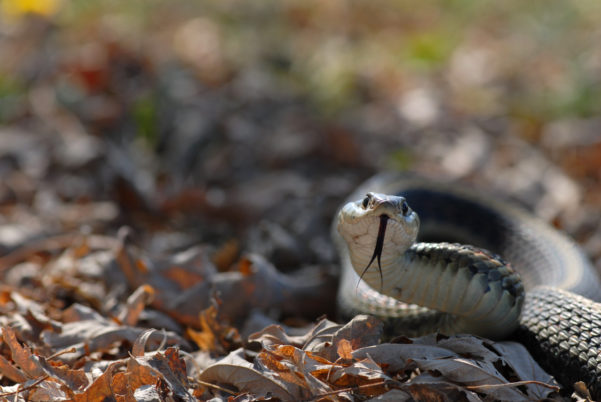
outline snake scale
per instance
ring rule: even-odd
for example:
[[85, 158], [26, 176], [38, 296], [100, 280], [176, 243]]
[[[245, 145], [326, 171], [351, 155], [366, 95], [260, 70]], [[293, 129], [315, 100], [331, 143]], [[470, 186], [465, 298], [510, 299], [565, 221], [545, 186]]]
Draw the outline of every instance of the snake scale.
[[[342, 268], [338, 304], [344, 315], [367, 313], [380, 316], [395, 333], [413, 336], [436, 331], [448, 334], [462, 332], [498, 339], [512, 337], [524, 343], [539, 363], [569, 390], [576, 381], [584, 381], [594, 398], [601, 399], [601, 302], [601, 284], [594, 269], [582, 251], [568, 238], [523, 209], [492, 195], [407, 174], [380, 174], [364, 183], [351, 195], [334, 220], [332, 232], [340, 252]], [[414, 243], [419, 229], [419, 242]]]

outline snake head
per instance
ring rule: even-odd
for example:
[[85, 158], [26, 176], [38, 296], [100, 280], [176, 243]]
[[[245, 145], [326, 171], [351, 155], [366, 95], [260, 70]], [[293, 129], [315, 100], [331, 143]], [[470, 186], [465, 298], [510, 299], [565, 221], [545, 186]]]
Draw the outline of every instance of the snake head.
[[364, 267], [369, 264], [375, 250], [380, 248], [377, 254], [381, 254], [382, 260], [390, 260], [404, 253], [415, 241], [419, 228], [419, 219], [417, 213], [412, 210], [404, 197], [374, 193], [370, 192], [362, 199], [345, 204], [339, 211], [337, 229], [349, 247], [350, 254], [354, 257], [353, 265], [357, 264]]

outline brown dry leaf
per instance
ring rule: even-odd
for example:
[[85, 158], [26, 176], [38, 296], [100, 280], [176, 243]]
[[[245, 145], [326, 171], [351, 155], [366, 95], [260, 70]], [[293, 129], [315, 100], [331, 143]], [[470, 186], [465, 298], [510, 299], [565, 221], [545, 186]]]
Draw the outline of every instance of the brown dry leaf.
[[431, 346], [435, 345], [442, 348], [447, 349], [463, 357], [487, 360], [493, 360], [498, 359], [499, 355], [489, 348], [493, 342], [482, 338], [471, 336], [458, 335], [449, 337], [449, 336], [438, 334], [429, 334], [418, 338], [414, 338], [408, 341], [413, 344]]
[[239, 256], [240, 252], [240, 242], [236, 239], [230, 239], [218, 249], [214, 252], [212, 260], [215, 265], [220, 272], [227, 271], [235, 262]]
[[[464, 384], [469, 390], [473, 386], [478, 386], [477, 391], [481, 391], [495, 398], [503, 400], [518, 400], [527, 397], [517, 387], [509, 385], [509, 381], [498, 371], [492, 362], [486, 362], [458, 357], [449, 359], [439, 360], [412, 359], [420, 369], [432, 373], [439, 373], [449, 381], [458, 384]], [[480, 386], [499, 385], [504, 384], [510, 386], [487, 389]]]
[[112, 385], [113, 374], [116, 369], [124, 364], [121, 362], [116, 362], [109, 365], [102, 375], [95, 379], [93, 383], [86, 389], [83, 392], [74, 394], [73, 399], [74, 402], [86, 402], [96, 400], [110, 400], [115, 397], [114, 391]]
[[68, 368], [63, 365], [59, 365], [47, 360], [39, 355], [37, 359], [40, 365], [51, 378], [65, 385], [70, 390], [75, 392], [80, 391], [86, 388], [90, 382], [83, 369], [78, 369], [74, 370]]
[[301, 337], [293, 337], [288, 335], [280, 325], [271, 324], [260, 331], [252, 334], [248, 338], [249, 342], [255, 341], [261, 343], [262, 347], [265, 348], [274, 345], [286, 344], [301, 347], [304, 342], [300, 342]]
[[79, 241], [75, 241], [71, 246], [69, 251], [73, 256], [74, 258], [78, 259], [90, 253], [91, 250], [87, 237], [83, 236]]
[[183, 289], [173, 282], [165, 279], [165, 276], [151, 270], [145, 281], [153, 286], [157, 292], [153, 307], [166, 313], [179, 322], [193, 328], [198, 328], [198, 312], [211, 306], [213, 295], [218, 295], [223, 302], [220, 306], [220, 315], [231, 322], [244, 321], [252, 310], [272, 311], [276, 310], [291, 314], [313, 313], [333, 304], [332, 282], [327, 280], [319, 270], [307, 270], [300, 273], [297, 279], [282, 274], [268, 261], [257, 255], [249, 255], [241, 259], [240, 269], [236, 271], [217, 273], [213, 265], [201, 250], [192, 250], [185, 260], [191, 262], [193, 257], [197, 265], [205, 271], [203, 280], [195, 283], [190, 287]]
[[[509, 364], [502, 355], [493, 352], [498, 344], [468, 335], [461, 335], [450, 337], [428, 336], [416, 339], [415, 343], [399, 344], [384, 344], [368, 347], [354, 351], [353, 355], [356, 359], [371, 358], [392, 375], [413, 376], [409, 383], [444, 390], [450, 387], [465, 393], [474, 391], [495, 399], [510, 400], [529, 398], [545, 398], [558, 389], [550, 385], [543, 385], [542, 382], [550, 379], [537, 366], [524, 349], [518, 349], [508, 354], [515, 353], [525, 360]], [[513, 369], [512, 364], [522, 366], [519, 370], [514, 369], [508, 375], [496, 368], [506, 365]], [[517, 378], [519, 382], [511, 382], [507, 378]], [[539, 383], [529, 383], [529, 381], [538, 381]], [[503, 346], [498, 346], [499, 350], [503, 350]]]
[[170, 400], [171, 393], [169, 389], [165, 386], [166, 384], [160, 379], [158, 379], [156, 384], [148, 385], [141, 386], [136, 389], [133, 394], [133, 399], [138, 402], [152, 402], [166, 400]]
[[[80, 318], [82, 319], [65, 323], [58, 332], [44, 330], [40, 336], [44, 343], [55, 351], [59, 351], [65, 348], [75, 348], [75, 352], [61, 355], [61, 360], [74, 360], [93, 352], [102, 351], [107, 351], [115, 345], [126, 343], [134, 344], [139, 336], [147, 330], [142, 328], [119, 325], [101, 316], [92, 310], [84, 306], [74, 304], [68, 310], [69, 319]], [[168, 344], [176, 344], [188, 349], [189, 343], [171, 331], [152, 332], [147, 339], [154, 345], [159, 345], [164, 341]]]
[[[73, 394], [70, 389], [66, 388], [61, 384], [50, 379], [48, 379], [37, 384], [28, 391], [26, 395], [26, 400], [39, 401], [54, 401], [71, 400]], [[21, 384], [22, 388], [28, 387], [26, 384]], [[21, 392], [22, 397], [24, 396]]]
[[344, 339], [350, 340], [353, 350], [378, 343], [383, 333], [383, 325], [381, 321], [373, 316], [363, 315], [358, 315], [338, 331], [335, 333], [332, 343], [337, 344], [339, 340]]
[[204, 280], [204, 276], [194, 272], [190, 272], [189, 270], [179, 266], [173, 266], [168, 269], [162, 272], [161, 275], [177, 284], [181, 289], [187, 289], [191, 287], [195, 284]]
[[0, 290], [0, 307], [6, 307], [7, 303], [11, 302], [12, 301], [11, 296], [12, 291], [10, 288], [6, 289], [6, 288]]
[[[386, 391], [384, 384], [392, 379], [385, 375], [377, 364], [368, 358], [360, 362], [354, 362], [352, 353], [353, 341], [358, 345], [377, 341], [380, 331], [379, 321], [363, 315], [343, 327], [323, 319], [304, 335], [292, 337], [286, 334], [281, 327], [273, 325], [258, 333], [251, 335], [250, 340], [260, 341], [264, 347], [255, 360], [255, 364], [261, 368], [261, 372], [267, 377], [278, 376], [273, 380], [286, 381], [283, 385], [293, 394], [315, 397], [321, 395], [325, 398], [351, 397], [349, 393], [350, 387], [361, 387], [363, 396], [373, 396]], [[335, 365], [330, 361], [342, 357], [349, 360], [344, 365], [339, 360]], [[349, 334], [355, 334], [356, 338], [350, 339], [343, 338]], [[299, 348], [305, 346], [305, 350]]]
[[146, 267], [135, 262], [136, 260], [128, 249], [124, 235], [121, 235], [119, 241], [119, 246], [115, 251], [115, 259], [119, 267], [127, 279], [130, 286], [135, 287], [141, 286], [145, 280], [146, 272]]
[[[308, 396], [305, 389], [306, 385], [304, 379], [304, 373], [300, 372], [297, 364], [304, 356], [304, 352], [299, 349], [289, 345], [281, 345], [268, 349], [264, 350], [257, 356], [255, 361], [263, 373], [270, 372], [277, 376], [278, 383], [286, 383], [286, 387], [292, 394], [304, 397]], [[291, 388], [298, 388], [293, 390]]]
[[[503, 361], [517, 374], [518, 378], [525, 380], [532, 380], [557, 386], [558, 385], [552, 376], [545, 372], [531, 356], [523, 345], [515, 342], [498, 342], [492, 343], [492, 348], [498, 352], [502, 357]], [[526, 389], [528, 394], [531, 398], [540, 399], [544, 399], [549, 392], [549, 388], [536, 384], [527, 384]]]
[[242, 342], [238, 331], [232, 327], [224, 325], [218, 320], [218, 310], [214, 305], [200, 312], [199, 316], [200, 326], [203, 331], [196, 331], [190, 328], [187, 331], [188, 336], [196, 343], [201, 350], [215, 352], [221, 354], [240, 346]]
[[199, 379], [204, 382], [216, 384], [230, 384], [236, 387], [239, 391], [251, 393], [254, 398], [258, 398], [271, 396], [283, 400], [291, 400], [298, 399], [296, 396], [291, 394], [287, 388], [276, 381], [263, 375], [252, 363], [247, 362], [244, 358], [244, 352], [242, 348], [231, 352], [224, 358], [217, 363], [210, 366], [202, 372]]
[[[368, 402], [397, 402], [414, 401], [414, 400], [410, 393], [402, 390], [397, 389], [393, 389], [384, 393], [369, 399]], [[430, 400], [425, 398], [421, 400]]]
[[[326, 382], [319, 379], [314, 373], [329, 371], [333, 368], [332, 363], [310, 352], [305, 352], [305, 355], [300, 355], [301, 359], [295, 362], [298, 368], [298, 372], [303, 374], [306, 386], [308, 389], [311, 395], [325, 395], [333, 392], [333, 388]], [[339, 396], [344, 394], [340, 393]]]
[[180, 358], [178, 349], [173, 348], [169, 348], [162, 352], [157, 352], [144, 358], [135, 358], [138, 364], [150, 367], [160, 374], [160, 380], [178, 400], [194, 400], [188, 390], [189, 386], [188, 382], [185, 362]]
[[[432, 375], [425, 373], [411, 379], [399, 388], [412, 396], [412, 400], [432, 400], [444, 402], [454, 402], [460, 400], [471, 402], [482, 402], [482, 398], [474, 392], [468, 390], [462, 386], [445, 380], [439, 376]], [[524, 398], [520, 398], [522, 401]]]
[[123, 309], [119, 315], [119, 319], [123, 324], [131, 326], [136, 325], [141, 314], [145, 307], [151, 303], [155, 295], [155, 291], [153, 287], [149, 285], [142, 285], [135, 290], [128, 298]]
[[127, 387], [131, 393], [142, 386], [156, 384], [161, 377], [161, 373], [143, 363], [143, 357], [138, 358], [132, 357], [128, 359], [126, 372], [127, 376]]
[[356, 359], [363, 359], [369, 356], [371, 357], [382, 366], [386, 367], [386, 371], [391, 373], [398, 372], [407, 368], [409, 359], [417, 358], [430, 359], [443, 359], [457, 356], [454, 352], [446, 349], [430, 345], [410, 344], [394, 344], [387, 343], [383, 344], [370, 346], [353, 351], [353, 357]]
[[17, 339], [14, 331], [9, 327], [2, 327], [2, 335], [4, 340], [10, 348], [13, 361], [22, 369], [25, 374], [32, 378], [40, 377], [44, 375], [44, 371], [40, 365], [39, 362], [31, 352], [25, 348], [21, 346]]
[[149, 271], [148, 265], [146, 261], [142, 259], [136, 259], [135, 261], [135, 265], [139, 272], [143, 274], [147, 274]]
[[266, 348], [256, 357], [255, 362], [256, 365], [264, 375], [283, 385], [293, 394], [300, 395], [304, 398], [317, 395], [322, 395], [332, 392], [332, 388], [320, 377], [318, 373], [322, 373], [324, 378], [329, 376], [332, 370], [336, 368], [331, 362], [319, 356], [290, 345], [275, 345]]
[[137, 338], [132, 347], [131, 355], [135, 357], [143, 356], [145, 352], [146, 345], [149, 338], [156, 330], [152, 329], [147, 329], [141, 334]]
[[141, 334], [133, 345], [132, 352], [127, 362], [127, 370], [123, 373], [117, 373], [110, 382], [114, 392], [121, 395], [126, 399], [131, 400], [137, 399], [138, 390], [147, 386], [164, 388], [161, 392], [175, 395], [181, 400], [190, 400], [190, 395], [187, 389], [189, 387], [187, 377], [186, 364], [179, 356], [179, 350], [172, 348], [166, 349], [164, 353], [158, 352], [145, 354], [144, 350], [147, 341], [156, 330], [150, 329]]
[[171, 373], [173, 373], [179, 382], [187, 386], [188, 384], [187, 370], [185, 361], [181, 358], [178, 350], [174, 348], [167, 348], [164, 353], [165, 361], [167, 364]]
[[572, 399], [578, 402], [587, 402], [592, 401], [592, 397], [585, 383], [581, 381], [577, 381], [579, 382], [574, 383], [574, 391], [571, 396]]
[[9, 379], [17, 383], [21, 383], [27, 380], [27, 376], [21, 370], [10, 363], [4, 356], [0, 355], [0, 374]]
[[305, 335], [289, 336], [280, 325], [269, 325], [262, 330], [249, 336], [249, 341], [255, 341], [260, 343], [265, 348], [271, 345], [280, 344], [284, 344], [296, 346], [312, 352], [317, 345], [322, 345], [325, 341], [329, 341], [332, 337], [342, 326], [326, 319], [322, 319], [316, 324], [307, 329]]
[[326, 372], [322, 370], [316, 370], [311, 373], [324, 382], [332, 385], [336, 388], [355, 388], [354, 394], [360, 394], [363, 396], [371, 397], [385, 392], [393, 379], [384, 374], [378, 365], [371, 358], [367, 358], [360, 361], [351, 362], [352, 364], [343, 366], [335, 365]]
[[[99, 321], [105, 323], [114, 323], [107, 318], [103, 316], [93, 309], [87, 306], [81, 304], [75, 303], [61, 313], [61, 321], [64, 323], [73, 323], [77, 322], [90, 320], [91, 321]], [[58, 331], [63, 327], [59, 326]]]
[[[436, 345], [450, 350], [463, 357], [490, 362], [501, 362], [514, 372], [513, 375], [503, 372], [504, 378], [514, 377], [521, 380], [536, 381], [553, 386], [558, 386], [553, 377], [546, 373], [530, 355], [523, 345], [513, 342], [493, 342], [479, 337], [459, 335], [451, 337], [447, 337], [438, 335], [428, 335], [414, 340], [415, 342], [426, 345]], [[530, 397], [537, 399], [544, 399], [549, 393], [549, 387], [532, 383], [523, 386]]]
[[335, 361], [338, 357], [338, 344], [343, 340], [350, 343], [353, 351], [361, 348], [379, 343], [382, 334], [383, 328], [382, 322], [373, 316], [362, 315], [358, 315], [341, 328], [337, 330], [335, 334], [325, 343], [312, 347], [311, 351], [320, 355], [331, 361]]
[[243, 275], [247, 276], [252, 274], [253, 272], [253, 264], [251, 260], [247, 257], [244, 257], [239, 260], [238, 265], [238, 271], [242, 273]]
[[113, 392], [117, 401], [135, 402], [134, 392], [128, 388], [128, 382], [129, 374], [125, 372], [116, 372], [112, 377], [110, 385]]
[[337, 349], [338, 356], [342, 359], [347, 360], [353, 359], [352, 358], [352, 348], [351, 344], [348, 340], [344, 339], [341, 339], [338, 344]]

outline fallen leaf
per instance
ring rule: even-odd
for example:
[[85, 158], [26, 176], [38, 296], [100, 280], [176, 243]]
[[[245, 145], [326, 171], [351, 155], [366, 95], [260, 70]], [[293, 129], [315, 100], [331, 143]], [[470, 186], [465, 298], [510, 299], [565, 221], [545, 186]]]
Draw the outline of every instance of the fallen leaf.
[[89, 380], [84, 371], [85, 370], [79, 369], [74, 370], [62, 365], [55, 365], [50, 361], [40, 356], [37, 356], [38, 363], [49, 377], [63, 384], [71, 391], [76, 392], [83, 390], [89, 385]]
[[323, 343], [331, 340], [333, 336], [342, 326], [326, 319], [322, 319], [316, 324], [307, 329], [305, 334], [293, 336], [288, 335], [280, 325], [269, 325], [262, 330], [249, 336], [249, 341], [253, 341], [260, 342], [264, 348], [276, 344], [284, 344], [296, 346], [308, 351], [315, 352], [315, 348], [322, 347]]
[[231, 239], [225, 243], [218, 249], [214, 253], [212, 259], [215, 265], [220, 272], [225, 272], [234, 264], [240, 253], [240, 246], [239, 241], [235, 239]]
[[[430, 392], [426, 387], [434, 389], [453, 389], [464, 393], [475, 392], [497, 399], [508, 400], [531, 398], [536, 399], [549, 397], [557, 389], [548, 381], [552, 378], [542, 371], [522, 346], [509, 351], [513, 347], [468, 335], [460, 335], [448, 337], [429, 335], [400, 344], [384, 344], [367, 347], [353, 351], [353, 358], [358, 359], [370, 357], [381, 366], [383, 370], [391, 375], [403, 374], [409, 380], [407, 384], [420, 384], [418, 388], [414, 387], [408, 391]], [[507, 359], [517, 359], [510, 364], [504, 356], [507, 348]], [[503, 368], [503, 373], [498, 368]]]
[[339, 342], [350, 342], [352, 351], [363, 347], [379, 343], [381, 337], [383, 332], [383, 325], [380, 320], [372, 316], [362, 315], [358, 315], [337, 331], [332, 337], [330, 346], [326, 346], [320, 354], [330, 360], [334, 361], [338, 356], [337, 350]]
[[[81, 306], [72, 305], [72, 311], [78, 311], [70, 314], [71, 319], [78, 315], [82, 320], [68, 322], [62, 326], [59, 333], [46, 330], [41, 333], [41, 339], [46, 345], [56, 351], [66, 348], [74, 348], [75, 352], [63, 354], [60, 360], [67, 361], [72, 361], [93, 352], [107, 351], [112, 347], [126, 342], [133, 345], [139, 337], [147, 329], [120, 325], [99, 315], [92, 310]], [[169, 345], [177, 344], [184, 348], [189, 348], [188, 342], [171, 331], [155, 331], [148, 335], [148, 341], [156, 346], [164, 342]]]
[[135, 358], [139, 364], [153, 368], [156, 373], [160, 373], [160, 379], [169, 390], [177, 399], [192, 401], [194, 400], [188, 390], [189, 386], [186, 371], [185, 362], [179, 356], [179, 351], [174, 348], [169, 348], [162, 352], [157, 352], [143, 358]]
[[393, 389], [381, 394], [367, 400], [369, 402], [398, 402], [413, 401], [414, 399], [410, 393], [402, 390], [397, 389]]
[[[51, 379], [47, 379], [37, 384], [31, 388], [27, 395], [27, 400], [48, 401], [71, 400], [73, 392], [62, 384]], [[26, 383], [21, 385], [23, 389], [27, 387]], [[23, 393], [19, 394], [23, 396]]]
[[[523, 345], [515, 342], [496, 342], [492, 344], [492, 348], [498, 352], [502, 358], [503, 362], [510, 366], [513, 371], [517, 374], [518, 378], [531, 380], [555, 386], [559, 386], [550, 374], [545, 372], [531, 356]], [[547, 397], [550, 388], [533, 383], [525, 386], [529, 397], [541, 400]]]
[[128, 326], [133, 326], [137, 324], [140, 315], [146, 306], [150, 305], [155, 295], [155, 291], [153, 287], [149, 285], [142, 285], [135, 290], [128, 298], [121, 313], [119, 315], [119, 321]]
[[0, 355], [0, 374], [9, 379], [13, 381], [18, 383], [25, 382], [27, 378], [26, 374], [16, 367], [11, 364], [4, 356]]
[[2, 327], [2, 334], [4, 341], [9, 347], [11, 351], [11, 356], [13, 360], [23, 371], [27, 375], [32, 378], [37, 378], [44, 375], [44, 370], [40, 366], [39, 362], [31, 352], [22, 346], [17, 340], [15, 332], [10, 327]]
[[287, 389], [271, 379], [266, 377], [251, 364], [244, 359], [244, 352], [242, 348], [231, 352], [225, 357], [215, 364], [210, 366], [201, 373], [200, 380], [208, 383], [221, 384], [230, 384], [234, 386], [241, 392], [247, 392], [251, 394], [256, 398], [272, 396], [284, 400], [292, 400], [297, 399]]
[[149, 338], [156, 330], [152, 329], [148, 329], [141, 333], [135, 341], [132, 347], [131, 355], [135, 357], [144, 356], [146, 345]]
[[115, 370], [124, 364], [120, 362], [116, 362], [109, 365], [102, 375], [95, 379], [93, 383], [81, 393], [77, 393], [73, 395], [73, 402], [86, 402], [94, 400], [110, 400], [115, 397], [112, 385], [113, 374]]
[[338, 356], [342, 359], [347, 360], [353, 359], [352, 358], [352, 348], [351, 344], [348, 340], [344, 339], [341, 339], [338, 344], [337, 349]]
[[242, 342], [240, 336], [235, 328], [222, 324], [218, 318], [218, 310], [214, 305], [200, 312], [199, 316], [200, 326], [203, 331], [196, 331], [190, 328], [186, 331], [188, 335], [196, 344], [202, 350], [220, 353], [237, 348]]
[[[451, 382], [468, 386], [479, 386], [490, 385], [507, 384], [510, 382], [499, 373], [493, 363], [473, 360], [459, 357], [435, 360], [421, 359], [410, 359], [422, 370], [432, 373], [438, 373]], [[516, 387], [511, 386], [492, 389], [487, 389], [485, 393], [502, 400], [511, 400], [522, 399], [527, 396]], [[483, 387], [476, 390], [483, 390]]]

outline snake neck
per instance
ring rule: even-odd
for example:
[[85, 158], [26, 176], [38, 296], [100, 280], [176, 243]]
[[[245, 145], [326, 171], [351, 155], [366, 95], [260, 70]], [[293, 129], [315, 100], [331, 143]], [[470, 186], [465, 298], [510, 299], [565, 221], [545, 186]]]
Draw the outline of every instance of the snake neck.
[[383, 251], [379, 267], [372, 261], [372, 266], [363, 273], [371, 257], [368, 249], [357, 248], [350, 253], [351, 261], [354, 269], [368, 285], [386, 295], [401, 301], [430, 308], [456, 316], [457, 320], [448, 320], [449, 328], [438, 328], [444, 332], [467, 332], [494, 338], [500, 338], [510, 333], [516, 328], [524, 297], [524, 289], [516, 272], [499, 257], [474, 247], [445, 243], [416, 243], [401, 255]]

